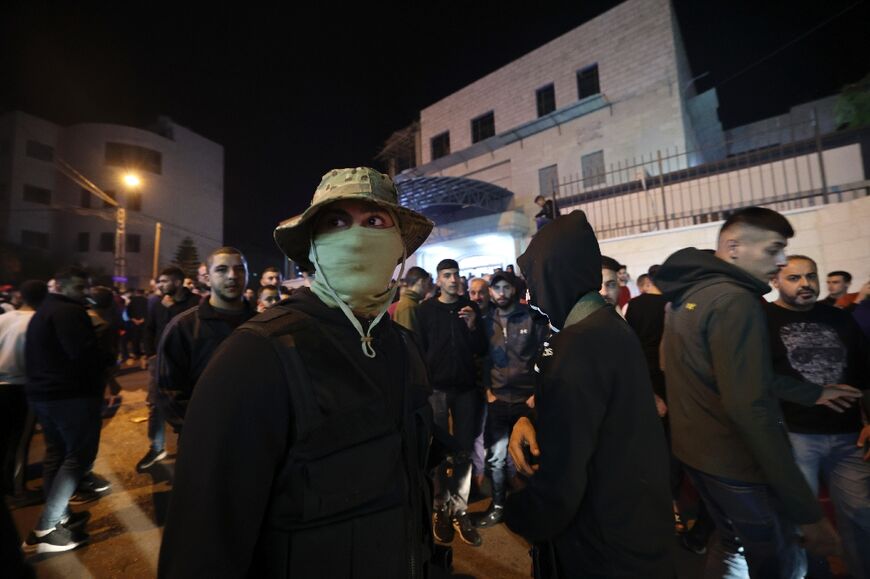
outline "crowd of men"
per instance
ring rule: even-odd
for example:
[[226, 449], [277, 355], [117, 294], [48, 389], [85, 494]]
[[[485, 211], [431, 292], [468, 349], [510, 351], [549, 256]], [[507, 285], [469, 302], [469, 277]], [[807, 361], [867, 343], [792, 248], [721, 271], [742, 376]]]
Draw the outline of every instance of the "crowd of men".
[[[159, 564], [159, 576], [437, 577], [450, 571], [449, 543], [484, 544], [481, 530], [503, 523], [530, 543], [535, 577], [674, 577], [671, 544], [676, 531], [684, 547], [706, 558], [705, 577], [830, 577], [827, 556], [841, 556], [852, 577], [870, 577], [870, 395], [869, 345], [870, 282], [850, 294], [851, 274], [836, 270], [827, 276], [829, 296], [821, 301], [819, 273], [812, 257], [785, 253], [794, 229], [781, 214], [756, 206], [737, 211], [722, 226], [715, 249], [681, 249], [632, 282], [625, 266], [601, 253], [592, 227], [580, 210], [561, 216], [552, 201], [539, 197], [538, 231], [517, 264], [466, 279], [455, 259], [443, 259], [432, 273], [404, 262], [427, 238], [433, 223], [399, 204], [390, 178], [368, 168], [327, 172], [305, 213], [280, 223], [274, 238], [284, 253], [310, 273], [310, 286], [285, 294], [278, 269], [264, 270], [258, 288], [249, 288], [247, 263], [240, 251], [226, 246], [211, 253], [194, 280], [174, 266], [161, 271], [152, 294], [89, 287], [88, 273], [73, 267], [58, 273], [50, 283], [22, 283], [11, 311], [0, 316], [0, 364], [4, 492], [23, 505], [31, 501], [24, 478], [34, 414], [45, 436], [42, 515], [21, 546], [27, 552], [66, 551], [87, 542], [88, 512], [69, 509], [107, 493], [111, 485], [92, 470], [99, 446], [101, 414], [119, 393], [115, 371], [139, 364], [149, 370], [148, 451], [135, 467], [143, 472], [166, 457], [166, 423], [179, 435], [179, 454]], [[702, 498], [690, 530], [681, 511], [688, 486]], [[836, 513], [836, 530], [819, 505], [823, 486]], [[487, 510], [469, 514], [471, 495], [490, 494]], [[763, 299], [773, 285], [779, 296], [771, 303]]]

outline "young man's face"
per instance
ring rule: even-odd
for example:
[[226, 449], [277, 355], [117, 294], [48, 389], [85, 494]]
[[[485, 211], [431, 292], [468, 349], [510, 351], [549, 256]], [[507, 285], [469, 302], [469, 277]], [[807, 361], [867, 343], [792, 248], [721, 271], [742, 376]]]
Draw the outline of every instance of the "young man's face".
[[74, 276], [67, 280], [57, 280], [57, 292], [70, 299], [83, 303], [89, 291], [89, 280], [84, 278]]
[[841, 297], [847, 293], [850, 284], [846, 282], [844, 277], [840, 275], [836, 275], [832, 276], [828, 276], [826, 281], [828, 292], [831, 296], [837, 298]]
[[490, 300], [489, 287], [486, 281], [480, 278], [476, 278], [471, 281], [469, 292], [469, 298], [474, 302], [478, 304], [478, 306], [484, 309], [488, 306]]
[[495, 304], [500, 308], [507, 308], [513, 303], [516, 290], [510, 283], [505, 280], [500, 280], [491, 286], [490, 291], [491, 297]]
[[212, 257], [212, 262], [209, 268], [209, 285], [212, 292], [225, 301], [235, 301], [241, 299], [248, 280], [247, 265], [242, 256], [235, 254], [219, 254]]
[[270, 271], [263, 273], [260, 280], [260, 284], [264, 286], [268, 285], [272, 285], [276, 286], [281, 285], [282, 277], [280, 273], [273, 271]]
[[605, 300], [607, 302], [614, 306], [618, 305], [619, 289], [619, 285], [616, 271], [602, 268], [602, 285], [599, 293]]
[[458, 269], [452, 268], [450, 269], [444, 269], [438, 272], [438, 285], [444, 294], [450, 297], [455, 297], [459, 296], [459, 287], [461, 282]]
[[251, 288], [247, 288], [244, 293], [245, 299], [249, 301], [253, 301], [256, 297], [256, 292]]
[[540, 197], [536, 199], [535, 202], [539, 207], [544, 207], [546, 200], [542, 197]]
[[767, 283], [776, 275], [780, 267], [784, 266], [787, 262], [784, 250], [787, 244], [787, 239], [777, 232], [762, 229], [751, 226], [742, 225], [724, 233], [728, 238], [725, 243], [727, 258], [730, 262], [739, 267], [760, 281]]
[[259, 311], [264, 311], [270, 308], [276, 304], [281, 300], [280, 292], [277, 290], [268, 289], [260, 292], [258, 307]]
[[623, 286], [627, 284], [630, 279], [630, 275], [628, 274], [627, 269], [623, 267], [617, 273], [617, 279], [620, 285]]
[[811, 262], [803, 259], [792, 259], [782, 268], [778, 272], [773, 281], [773, 285], [779, 292], [781, 301], [787, 306], [796, 310], [803, 311], [811, 309], [816, 302], [820, 291], [820, 285], [815, 265]]
[[181, 285], [183, 280], [179, 280], [171, 276], [163, 274], [159, 276], [156, 284], [158, 289], [162, 295], [174, 295]]

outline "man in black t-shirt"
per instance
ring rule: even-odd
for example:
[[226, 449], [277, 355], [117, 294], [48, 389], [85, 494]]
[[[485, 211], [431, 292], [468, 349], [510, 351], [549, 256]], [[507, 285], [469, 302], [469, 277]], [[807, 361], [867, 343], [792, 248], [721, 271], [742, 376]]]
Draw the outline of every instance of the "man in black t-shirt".
[[666, 299], [655, 285], [654, 276], [660, 266], [654, 265], [649, 270], [645, 292], [632, 299], [629, 303], [625, 315], [626, 321], [635, 331], [640, 339], [648, 366], [649, 373], [656, 399], [656, 404], [659, 415], [663, 417], [667, 413], [664, 376], [660, 368], [659, 359], [659, 349], [664, 329]]
[[[818, 493], [819, 475], [824, 479], [836, 510], [837, 520], [850, 573], [856, 577], [870, 577], [870, 485], [870, 426], [865, 423], [870, 413], [870, 375], [867, 343], [859, 328], [848, 313], [818, 301], [819, 283], [816, 263], [808, 257], [792, 255], [773, 281], [780, 294], [776, 302], [766, 306], [774, 368], [776, 372], [819, 384], [844, 383], [863, 389], [864, 420], [859, 408], [854, 406], [839, 414], [824, 406], [805, 407], [782, 400], [782, 406], [796, 461], [814, 492]], [[823, 576], [827, 561], [810, 559], [811, 575]]]

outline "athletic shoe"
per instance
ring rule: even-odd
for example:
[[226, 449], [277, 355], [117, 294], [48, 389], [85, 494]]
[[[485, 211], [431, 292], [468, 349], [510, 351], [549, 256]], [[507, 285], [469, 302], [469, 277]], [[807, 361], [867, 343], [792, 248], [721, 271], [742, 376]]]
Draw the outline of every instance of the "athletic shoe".
[[83, 511], [81, 512], [72, 512], [67, 516], [61, 519], [59, 524], [71, 530], [79, 529], [87, 523], [91, 517], [91, 513], [88, 511]]
[[502, 522], [504, 517], [504, 508], [501, 506], [497, 506], [493, 505], [486, 511], [482, 513], [476, 513], [472, 515], [473, 519], [473, 525], [478, 528], [486, 528], [494, 526]]
[[455, 532], [451, 522], [451, 518], [448, 511], [448, 506], [443, 507], [443, 508], [436, 510], [434, 514], [433, 533], [436, 540], [442, 543], [451, 543], [454, 538]]
[[479, 546], [483, 543], [481, 536], [473, 526], [467, 513], [463, 512], [455, 515], [451, 519], [453, 527], [458, 533], [461, 540], [466, 543], [472, 546]]
[[111, 483], [103, 477], [93, 472], [87, 473], [89, 474], [84, 475], [77, 488], [78, 491], [93, 491], [99, 493], [109, 491], [112, 487]]
[[50, 532], [40, 537], [37, 536], [35, 531], [32, 531], [22, 545], [22, 550], [26, 553], [47, 553], [67, 551], [74, 549], [88, 540], [88, 536], [82, 533], [77, 533], [64, 526], [58, 526], [53, 528]]
[[69, 504], [76, 505], [80, 505], [92, 502], [97, 500], [110, 493], [106, 492], [108, 491], [100, 492], [89, 490], [77, 490], [72, 496], [69, 501]]
[[167, 453], [165, 449], [158, 451], [150, 449], [146, 455], [137, 463], [136, 470], [139, 472], [146, 470], [156, 463], [161, 461], [167, 457]]

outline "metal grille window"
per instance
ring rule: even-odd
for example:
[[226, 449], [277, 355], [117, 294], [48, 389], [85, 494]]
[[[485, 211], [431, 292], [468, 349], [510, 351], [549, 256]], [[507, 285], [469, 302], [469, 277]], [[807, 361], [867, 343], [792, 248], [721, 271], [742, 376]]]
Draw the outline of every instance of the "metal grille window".
[[107, 142], [105, 152], [105, 165], [120, 167], [127, 169], [139, 169], [151, 172], [157, 174], [162, 174], [162, 155], [160, 152], [139, 146], [111, 142]]
[[104, 252], [114, 252], [115, 248], [115, 232], [104, 232], [100, 234], [99, 243], [99, 251]]
[[597, 151], [581, 157], [581, 164], [583, 179], [583, 183], [584, 187], [588, 187], [605, 184], [606, 182], [606, 176], [603, 151]]
[[54, 150], [51, 146], [32, 140], [28, 140], [26, 143], [26, 155], [32, 158], [52, 163]]
[[29, 247], [40, 249], [48, 249], [49, 243], [49, 237], [47, 233], [27, 230], [21, 230], [21, 237], [22, 245]]
[[598, 65], [596, 64], [581, 69], [577, 73], [578, 99], [582, 99], [600, 93]]
[[538, 89], [536, 93], [537, 113], [538, 117], [545, 116], [556, 109], [555, 100], [555, 93], [554, 84], [550, 84]]
[[476, 143], [490, 137], [495, 136], [494, 116], [494, 112], [492, 111], [471, 120], [472, 143]]
[[24, 185], [23, 190], [23, 200], [27, 202], [49, 205], [51, 204], [51, 191], [47, 189], [30, 185]]
[[450, 146], [449, 131], [448, 131], [431, 138], [431, 153], [432, 161], [450, 154]]
[[77, 238], [77, 252], [86, 252], [90, 251], [90, 232], [79, 232]]
[[128, 253], [139, 253], [141, 245], [141, 236], [138, 234], [127, 234], [125, 238], [125, 248]]

